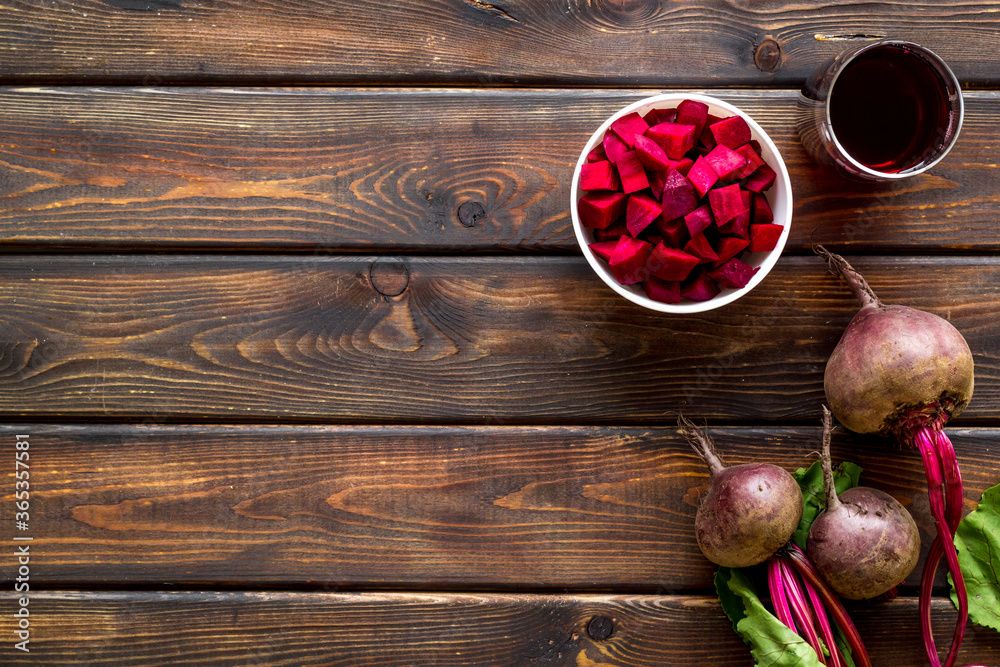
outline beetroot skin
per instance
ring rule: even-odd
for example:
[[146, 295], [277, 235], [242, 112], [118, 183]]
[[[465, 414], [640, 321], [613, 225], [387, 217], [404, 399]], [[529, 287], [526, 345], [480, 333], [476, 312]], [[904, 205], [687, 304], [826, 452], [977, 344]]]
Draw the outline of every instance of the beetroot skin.
[[709, 490], [702, 500], [695, 519], [696, 539], [703, 553], [709, 560], [719, 565], [736, 568], [748, 567], [763, 562], [786, 544], [800, 522], [803, 510], [801, 491], [793, 477], [782, 468], [771, 464], [755, 463], [724, 467], [708, 435], [682, 416], [679, 422], [685, 437], [709, 468], [711, 479]]

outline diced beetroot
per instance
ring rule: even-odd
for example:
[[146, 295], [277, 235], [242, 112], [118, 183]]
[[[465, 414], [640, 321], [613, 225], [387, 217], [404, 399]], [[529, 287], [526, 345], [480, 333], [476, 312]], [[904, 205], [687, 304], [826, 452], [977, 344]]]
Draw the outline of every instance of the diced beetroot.
[[616, 172], [611, 162], [605, 160], [583, 164], [581, 168], [580, 177], [580, 189], [585, 191], [598, 190], [616, 190], [620, 189], [620, 183]]
[[673, 122], [676, 118], [676, 109], [659, 108], [661, 109], [653, 109], [648, 112], [644, 118], [648, 125], [651, 127], [663, 122]]
[[743, 187], [749, 190], [757, 193], [761, 193], [769, 189], [774, 184], [777, 175], [773, 168], [766, 164], [763, 164], [756, 171], [743, 181]]
[[719, 259], [712, 263], [713, 267], [717, 267], [726, 261], [736, 256], [746, 248], [749, 244], [749, 240], [745, 238], [722, 236], [714, 246]]
[[664, 218], [669, 219], [681, 217], [692, 211], [698, 206], [699, 198], [693, 185], [687, 178], [674, 169], [669, 169], [666, 174], [661, 200]]
[[699, 138], [706, 125], [709, 107], [705, 103], [693, 100], [684, 100], [678, 104], [677, 111], [676, 122], [682, 124], [690, 124], [695, 126], [694, 136]]
[[709, 126], [717, 144], [720, 144], [732, 149], [735, 149], [744, 144], [748, 143], [752, 137], [751, 131], [749, 126], [741, 116], [734, 115], [714, 123]]
[[604, 160], [608, 160], [607, 154], [604, 152], [603, 144], [599, 144], [589, 152], [586, 158], [587, 162], [596, 162]]
[[704, 157], [698, 157], [689, 170], [686, 176], [691, 182], [700, 198], [705, 196], [718, 180], [718, 175], [712, 168]]
[[624, 217], [619, 217], [615, 222], [603, 229], [595, 229], [593, 234], [596, 241], [601, 241], [612, 240], [617, 241], [621, 235], [628, 234]]
[[629, 196], [626, 209], [626, 228], [633, 237], [637, 236], [651, 223], [662, 214], [662, 206], [648, 194], [642, 192], [638, 192]]
[[752, 209], [753, 209], [752, 220], [754, 224], [765, 224], [773, 222], [774, 218], [772, 209], [765, 195], [754, 193]]
[[661, 234], [657, 233], [656, 226], [654, 225], [647, 228], [641, 238], [655, 246], [664, 241], [664, 238]]
[[671, 159], [681, 159], [687, 151], [693, 147], [696, 139], [693, 125], [664, 122], [652, 127], [646, 132], [646, 136], [659, 143]]
[[706, 272], [700, 272], [681, 285], [681, 296], [692, 301], [701, 302], [707, 301], [718, 295], [721, 291], [716, 282], [709, 277]]
[[759, 269], [759, 267], [755, 268], [735, 257], [730, 259], [720, 266], [708, 272], [707, 275], [718, 283], [720, 286], [738, 289], [745, 287]]
[[609, 240], [591, 243], [589, 247], [595, 255], [606, 261], [610, 261], [613, 252], [618, 243], [618, 239]]
[[634, 145], [635, 137], [644, 134], [649, 127], [648, 125], [638, 113], [633, 112], [623, 116], [612, 123], [610, 129], [631, 149]]
[[690, 234], [683, 218], [667, 219], [662, 217], [655, 222], [658, 231], [663, 235], [665, 243], [675, 248], [681, 248], [687, 243], [690, 238]]
[[650, 243], [632, 238], [624, 234], [619, 240], [609, 261], [610, 270], [621, 285], [640, 283], [648, 276], [649, 272], [645, 265], [649, 255], [653, 247]]
[[607, 227], [625, 212], [626, 196], [623, 192], [611, 192], [601, 191], [585, 193], [578, 201], [578, 211], [581, 222], [584, 227], [603, 229]]
[[750, 252], [772, 251], [776, 246], [784, 229], [782, 225], [774, 224], [755, 224], [750, 226], [749, 235], [749, 244], [748, 248]]
[[683, 175], [687, 175], [693, 163], [691, 158], [687, 157], [684, 157], [679, 160], [670, 160], [668, 165]]
[[733, 174], [733, 178], [738, 179], [745, 178], [753, 173], [756, 169], [765, 164], [763, 159], [748, 143], [736, 149], [736, 152], [746, 159], [746, 165]]
[[701, 233], [711, 226], [714, 221], [712, 215], [710, 206], [705, 204], [698, 207], [683, 217], [684, 221], [692, 237]]
[[700, 263], [710, 263], [718, 259], [718, 256], [707, 239], [704, 234], [699, 234], [692, 237], [690, 241], [682, 248], [685, 252], [698, 258]]
[[753, 138], [749, 143], [754, 150], [757, 154], [762, 156], [762, 150], [760, 142]]
[[646, 172], [635, 151], [628, 151], [619, 157], [615, 164], [617, 167], [621, 184], [622, 192], [629, 194], [649, 187], [649, 183], [647, 177]]
[[721, 144], [719, 144], [708, 153], [704, 158], [707, 163], [718, 176], [719, 180], [726, 181], [735, 176], [735, 173], [745, 166], [747, 159], [735, 151]]
[[613, 132], [606, 132], [602, 142], [602, 146], [608, 159], [613, 162], [617, 162], [623, 154], [630, 150], [628, 146]]
[[662, 192], [665, 184], [668, 169], [667, 171], [654, 170], [647, 172], [647, 177], [650, 185], [650, 189], [653, 197], [659, 200], [662, 196]]
[[661, 302], [671, 304], [675, 304], [680, 303], [681, 299], [680, 288], [680, 283], [676, 281], [665, 281], [653, 276], [651, 276], [643, 282], [643, 288], [646, 294], [650, 299]]
[[665, 171], [670, 165], [670, 160], [664, 150], [658, 143], [647, 137], [642, 135], [635, 137], [634, 143], [636, 153], [640, 161], [647, 169], [655, 171]]
[[709, 201], [716, 224], [721, 227], [734, 217], [745, 210], [744, 201], [738, 184], [734, 183], [730, 185], [713, 189], [708, 194]]
[[746, 239], [748, 238], [748, 229], [751, 219], [751, 205], [754, 194], [746, 190], [740, 190], [741, 206], [746, 208], [732, 218], [729, 222], [718, 226], [720, 233], [731, 236], [735, 236]]
[[717, 143], [711, 131], [710, 124], [712, 122], [710, 118], [706, 125], [703, 129], [698, 141], [699, 145], [709, 150], [715, 147]]
[[699, 258], [681, 250], [660, 243], [654, 247], [647, 259], [646, 266], [653, 275], [667, 281], [684, 280], [700, 262]]

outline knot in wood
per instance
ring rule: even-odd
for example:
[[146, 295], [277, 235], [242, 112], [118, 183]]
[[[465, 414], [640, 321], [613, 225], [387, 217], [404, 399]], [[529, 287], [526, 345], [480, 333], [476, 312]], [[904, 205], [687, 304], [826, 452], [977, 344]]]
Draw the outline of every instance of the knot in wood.
[[471, 228], [485, 218], [485, 209], [481, 203], [474, 201], [466, 201], [459, 206], [458, 211], [458, 219], [463, 226]]
[[409, 280], [409, 271], [403, 260], [388, 258], [379, 258], [372, 263], [369, 269], [369, 277], [372, 287], [381, 295], [385, 297], [392, 297], [399, 296], [407, 289]]
[[592, 618], [587, 627], [588, 635], [596, 641], [602, 641], [610, 637], [613, 631], [613, 620], [606, 616], [599, 615]]
[[766, 38], [755, 48], [754, 55], [754, 62], [756, 67], [763, 72], [773, 72], [780, 68], [782, 57], [780, 45], [773, 38]]

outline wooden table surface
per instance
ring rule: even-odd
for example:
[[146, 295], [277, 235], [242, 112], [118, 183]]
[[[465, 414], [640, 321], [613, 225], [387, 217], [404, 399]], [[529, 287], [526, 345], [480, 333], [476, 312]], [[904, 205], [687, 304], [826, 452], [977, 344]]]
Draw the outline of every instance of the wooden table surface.
[[[0, 4], [0, 456], [1, 460], [0, 665], [751, 665], [753, 660], [716, 603], [710, 566], [693, 543], [693, 518], [707, 472], [676, 432], [677, 412], [709, 424], [727, 463], [765, 460], [793, 470], [813, 462], [819, 444], [823, 365], [856, 308], [848, 290], [809, 249], [817, 242], [850, 258], [883, 298], [947, 316], [965, 335], [975, 355], [977, 382], [972, 404], [949, 428], [964, 476], [967, 510], [1000, 478], [1000, 2], [824, 3], [627, 0], [420, 0], [416, 2], [208, 0], [12, 0]], [[618, 297], [591, 272], [574, 240], [568, 206], [572, 169], [586, 140], [607, 116], [631, 101], [668, 89], [707, 92], [746, 109], [774, 139], [791, 173], [795, 212], [788, 247], [759, 288], [726, 308], [684, 318], [646, 311]], [[811, 163], [793, 131], [796, 95], [806, 76], [833, 53], [882, 36], [910, 39], [934, 49], [951, 65], [965, 88], [966, 120], [956, 147], [930, 174], [876, 187], [846, 182]], [[891, 492], [915, 514], [927, 549], [934, 533], [919, 456], [881, 439], [839, 431], [833, 457], [861, 464], [865, 483]], [[924, 666], [917, 614], [918, 567], [894, 602], [856, 606], [852, 612], [878, 667]], [[16, 650], [18, 548], [30, 544], [30, 653]], [[15, 440], [30, 440], [30, 522], [14, 529]], [[1000, 665], [1000, 634], [970, 625], [959, 664]], [[941, 576], [934, 608], [940, 646], [950, 635], [955, 617]]]

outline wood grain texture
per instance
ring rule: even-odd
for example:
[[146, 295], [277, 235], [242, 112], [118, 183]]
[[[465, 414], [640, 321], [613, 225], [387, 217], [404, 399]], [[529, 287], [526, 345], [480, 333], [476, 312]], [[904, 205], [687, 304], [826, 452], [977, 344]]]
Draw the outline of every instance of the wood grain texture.
[[[573, 258], [272, 257], [196, 256], [73, 257], [26, 255], [0, 258], [0, 411], [9, 418], [179, 419], [317, 421], [362, 423], [660, 423], [681, 409], [717, 422], [766, 423], [813, 420], [820, 410], [824, 364], [857, 307], [845, 285], [816, 256], [784, 258], [759, 287], [726, 308], [688, 317], [657, 314], [628, 303], [599, 281], [584, 260]], [[998, 373], [1000, 262], [995, 258], [871, 258], [858, 258], [857, 266], [884, 300], [929, 310], [950, 319], [967, 337], [977, 364], [976, 394], [961, 423], [980, 423], [1000, 416]]]
[[[655, 92], [650, 90], [406, 89], [362, 89], [11, 88], [0, 90], [0, 242], [4, 249], [203, 250], [291, 251], [319, 256], [339, 251], [437, 252], [578, 251], [569, 216], [569, 193], [573, 168], [590, 134], [616, 109]], [[848, 182], [815, 166], [804, 153], [794, 132], [796, 91], [719, 91], [712, 93], [747, 110], [777, 143], [792, 177], [795, 208], [789, 251], [801, 251], [813, 243], [890, 252], [954, 250], [992, 252], [1000, 248], [994, 213], [1000, 201], [1000, 171], [991, 156], [1000, 142], [996, 92], [968, 92], [965, 127], [952, 153], [930, 173], [899, 183], [874, 186]]]
[[[41, 587], [155, 587], [163, 584], [224, 587], [324, 589], [390, 588], [395, 589], [691, 592], [711, 589], [714, 567], [702, 556], [694, 540], [694, 515], [708, 483], [707, 470], [673, 428], [575, 427], [278, 427], [64, 426], [35, 424], [2, 427], [0, 437], [13, 442], [13, 434], [30, 433], [30, 530], [19, 534], [32, 536], [31, 581]], [[920, 457], [887, 441], [837, 432], [833, 457], [862, 465], [864, 483], [892, 494], [911, 511], [920, 527], [926, 552], [934, 533]], [[727, 465], [768, 461], [792, 470], [812, 464], [821, 435], [817, 428], [713, 428], [711, 432]], [[967, 510], [974, 509], [984, 489], [997, 483], [995, 455], [1000, 439], [997, 429], [950, 430], [964, 475]], [[13, 525], [13, 497], [0, 504], [0, 517]], [[2, 488], [14, 489], [12, 465]], [[17, 568], [0, 569], [9, 584]], [[917, 585], [921, 566], [907, 583]]]
[[[377, 666], [429, 665], [468, 666], [646, 667], [700, 665], [751, 666], [754, 661], [713, 598], [686, 596], [433, 594], [415, 593], [288, 593], [106, 592], [46, 591], [33, 595], [31, 653], [26, 655], [5, 642], [0, 653], [5, 665], [74, 665], [78, 664], [248, 666], [310, 665]], [[900, 667], [924, 665], [915, 600], [902, 599], [852, 613], [874, 664]], [[1000, 644], [994, 631], [971, 626], [959, 658], [962, 664], [999, 664]], [[611, 635], [596, 641], [587, 631], [596, 616], [611, 619]], [[953, 612], [940, 599], [933, 606], [934, 619], [940, 626], [948, 622]], [[11, 613], [0, 615], [0, 632], [13, 637]], [[0, 604], [9, 609], [16, 601], [4, 592]]]
[[[939, 52], [965, 81], [996, 82], [995, 58], [1000, 44], [996, 2], [956, 4], [925, 0], [902, 5], [884, 2], [861, 5], [820, 2], [727, 3], [720, 0], [629, 0], [613, 1], [499, 0], [425, 1], [402, 4], [365, 1], [324, 0], [284, 3], [255, 0], [74, 0], [55, 4], [8, 0], [1, 7], [4, 28], [0, 33], [1, 74], [6, 81], [140, 82], [175, 83], [179, 82], [384, 83], [412, 82], [489, 84], [682, 85], [730, 84], [765, 85], [803, 80], [818, 64], [854, 40], [887, 36], [913, 40]], [[780, 57], [754, 58], [765, 39], [778, 46]]]

